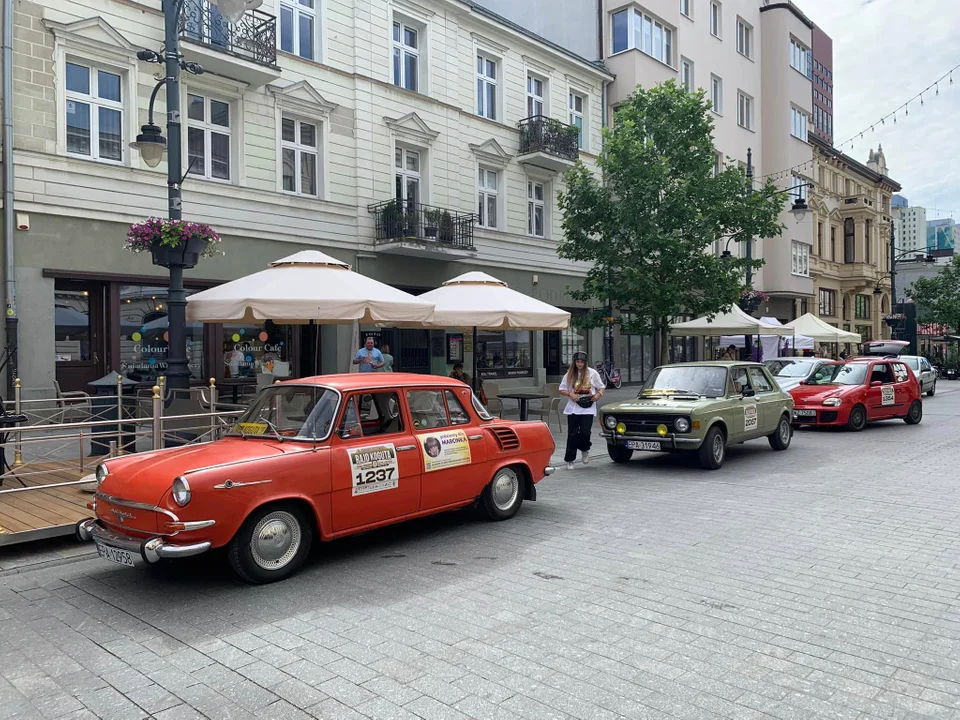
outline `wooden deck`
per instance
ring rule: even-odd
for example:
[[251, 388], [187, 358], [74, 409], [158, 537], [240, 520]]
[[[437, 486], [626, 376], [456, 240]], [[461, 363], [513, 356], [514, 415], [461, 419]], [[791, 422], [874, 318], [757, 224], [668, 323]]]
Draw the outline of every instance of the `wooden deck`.
[[[14, 474], [31, 473], [22, 479], [26, 487], [51, 486], [43, 489], [12, 492], [0, 492], [0, 546], [60, 535], [72, 534], [74, 524], [79, 520], [92, 514], [87, 505], [93, 498], [92, 493], [83, 491], [82, 484], [57, 488], [56, 484], [76, 481], [93, 471], [94, 463], [86, 462], [84, 471], [80, 472], [78, 460], [57, 462], [32, 462], [15, 469]], [[3, 475], [0, 491], [13, 490], [24, 487], [9, 471]]]

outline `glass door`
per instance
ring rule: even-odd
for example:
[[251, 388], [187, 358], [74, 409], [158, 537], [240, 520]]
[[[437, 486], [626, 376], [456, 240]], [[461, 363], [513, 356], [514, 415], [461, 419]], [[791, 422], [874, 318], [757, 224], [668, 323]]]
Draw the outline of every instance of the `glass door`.
[[54, 287], [54, 310], [56, 378], [62, 391], [92, 391], [88, 384], [106, 375], [105, 286], [101, 283], [81, 282], [57, 280]]

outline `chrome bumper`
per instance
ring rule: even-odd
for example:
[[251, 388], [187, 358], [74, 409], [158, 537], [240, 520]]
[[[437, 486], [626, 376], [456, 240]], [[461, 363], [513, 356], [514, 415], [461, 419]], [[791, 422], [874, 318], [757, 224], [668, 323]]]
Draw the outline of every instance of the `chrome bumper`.
[[553, 466], [548, 466], [544, 468], [544, 474], [545, 476], [549, 476], [555, 473], [557, 469]]
[[137, 555], [147, 563], [153, 564], [164, 558], [181, 558], [200, 554], [210, 549], [212, 543], [208, 541], [186, 544], [173, 544], [159, 537], [148, 538], [142, 541], [115, 532], [105, 527], [95, 518], [87, 518], [77, 523], [75, 530], [78, 539], [85, 542], [90, 541], [96, 541], [105, 545], [128, 551]]
[[672, 434], [665, 436], [661, 436], [658, 434], [642, 434], [636, 433], [620, 435], [615, 435], [610, 432], [602, 432], [601, 436], [605, 438], [608, 444], [613, 445], [625, 445], [627, 440], [659, 442], [664, 449], [671, 450], [695, 450], [699, 448], [703, 441], [701, 438], [691, 437], [683, 437]]

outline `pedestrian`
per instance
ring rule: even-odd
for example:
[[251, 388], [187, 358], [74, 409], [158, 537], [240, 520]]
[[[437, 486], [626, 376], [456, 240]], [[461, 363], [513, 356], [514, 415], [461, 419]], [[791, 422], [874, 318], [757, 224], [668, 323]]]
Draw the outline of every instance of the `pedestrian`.
[[452, 371], [449, 376], [450, 378], [458, 380], [470, 386], [470, 380], [469, 375], [465, 373], [463, 363], [456, 363], [454, 366]]
[[573, 355], [573, 360], [559, 387], [560, 394], [569, 398], [564, 411], [567, 418], [568, 428], [566, 448], [564, 458], [568, 470], [573, 468], [573, 463], [576, 458], [577, 449], [581, 451], [583, 464], [589, 463], [589, 451], [591, 447], [591, 435], [593, 420], [597, 414], [596, 403], [603, 395], [605, 386], [598, 372], [587, 364], [587, 354], [582, 351], [576, 351]]
[[731, 344], [722, 356], [720, 360], [729, 361], [737, 361], [737, 351], [735, 346]]
[[393, 371], [394, 358], [390, 352], [390, 347], [388, 344], [384, 344], [381, 349], [381, 353], [383, 358], [384, 364], [380, 371], [389, 372]]
[[849, 355], [847, 351], [845, 350], [844, 350], [840, 352], [839, 358], [844, 361], [848, 359]]
[[374, 337], [368, 336], [363, 347], [358, 350], [352, 362], [355, 365], [359, 365], [359, 372], [372, 372], [378, 370], [384, 366], [384, 359], [382, 353], [375, 346]]

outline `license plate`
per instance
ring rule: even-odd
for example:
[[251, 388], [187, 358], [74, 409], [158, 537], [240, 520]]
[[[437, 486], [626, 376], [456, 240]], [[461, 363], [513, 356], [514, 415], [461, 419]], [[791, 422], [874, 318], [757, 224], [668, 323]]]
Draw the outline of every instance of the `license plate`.
[[794, 417], [816, 417], [816, 410], [794, 410]]
[[97, 542], [96, 545], [98, 553], [100, 557], [114, 563], [130, 567], [134, 567], [134, 561], [131, 553], [127, 551], [102, 544], [103, 543]]
[[627, 441], [626, 444], [627, 449], [635, 450], [654, 451], [661, 451], [661, 443], [653, 441]]

